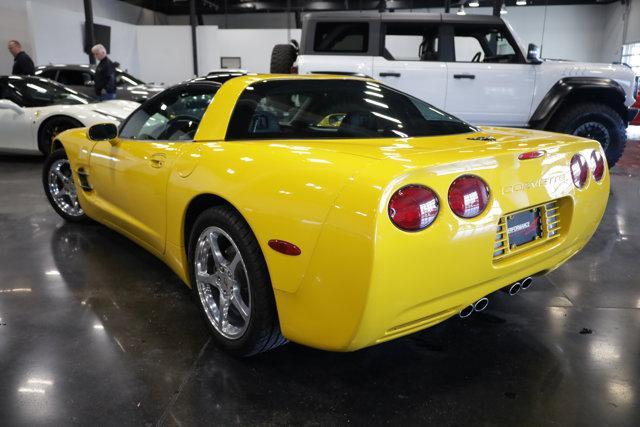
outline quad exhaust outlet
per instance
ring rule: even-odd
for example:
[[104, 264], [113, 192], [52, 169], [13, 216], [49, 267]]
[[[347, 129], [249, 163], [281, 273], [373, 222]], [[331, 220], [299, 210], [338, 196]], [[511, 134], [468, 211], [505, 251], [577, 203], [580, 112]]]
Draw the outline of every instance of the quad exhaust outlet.
[[[473, 312], [479, 312], [483, 311], [488, 307], [489, 301], [488, 297], [484, 297], [471, 304], [463, 308], [459, 313], [459, 318], [466, 318], [470, 316]], [[528, 289], [533, 283], [533, 278], [529, 276], [521, 280], [513, 283], [502, 288], [502, 290], [512, 296], [517, 294], [522, 290]]]
[[513, 296], [520, 292], [522, 288], [522, 286], [520, 282], [516, 282], [503, 288], [503, 290], [511, 296]]
[[474, 312], [479, 312], [483, 311], [488, 307], [489, 301], [488, 297], [483, 297], [475, 302], [463, 308], [459, 313], [459, 317], [464, 318], [468, 317]]

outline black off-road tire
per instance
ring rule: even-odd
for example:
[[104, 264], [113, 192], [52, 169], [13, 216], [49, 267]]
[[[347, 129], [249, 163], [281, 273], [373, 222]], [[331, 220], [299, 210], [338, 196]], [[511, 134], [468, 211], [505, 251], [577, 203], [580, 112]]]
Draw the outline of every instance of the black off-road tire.
[[[273, 349], [288, 342], [281, 334], [273, 291], [266, 262], [256, 239], [248, 224], [234, 209], [226, 206], [216, 206], [203, 211], [197, 218], [190, 232], [188, 243], [188, 255], [190, 282], [192, 286], [192, 290], [203, 317], [209, 326], [213, 337], [218, 346], [234, 356], [247, 357]], [[216, 330], [208, 319], [197, 289], [195, 277], [196, 272], [195, 261], [197, 241], [202, 232], [209, 227], [218, 227], [226, 232], [232, 238], [244, 260], [249, 280], [249, 291], [251, 295], [250, 320], [248, 326], [241, 337], [233, 339], [225, 337]]]
[[[623, 154], [627, 140], [626, 129], [625, 123], [617, 112], [607, 105], [594, 102], [587, 102], [569, 105], [557, 113], [547, 128], [553, 131], [582, 136], [598, 140], [603, 146], [609, 167], [613, 167]], [[602, 128], [598, 129], [598, 126], [592, 126], [592, 130], [588, 129], [590, 123], [598, 123]], [[606, 130], [607, 139], [603, 138], [604, 130]]]
[[[82, 211], [82, 213], [78, 215], [72, 215], [62, 209], [54, 199], [50, 189], [49, 180], [49, 173], [55, 162], [67, 160], [68, 163], [66, 152], [62, 149], [57, 149], [46, 158], [43, 167], [42, 178], [43, 188], [46, 196], [49, 202], [58, 215], [62, 217], [66, 221], [76, 223], [92, 223], [91, 219]], [[70, 166], [69, 167], [69, 177], [72, 174]]]
[[74, 128], [83, 127], [83, 124], [77, 120], [70, 117], [62, 116], [49, 118], [42, 124], [38, 130], [38, 149], [45, 157], [50, 155], [52, 151], [53, 140], [58, 134], [66, 130]]
[[285, 74], [289, 74], [297, 56], [297, 52], [294, 46], [290, 44], [279, 44], [274, 46], [271, 56], [270, 69], [270, 73]]

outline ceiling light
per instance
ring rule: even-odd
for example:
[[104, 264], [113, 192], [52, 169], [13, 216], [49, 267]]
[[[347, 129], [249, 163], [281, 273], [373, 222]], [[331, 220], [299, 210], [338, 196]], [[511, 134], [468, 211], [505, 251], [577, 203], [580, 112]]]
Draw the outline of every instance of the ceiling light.
[[518, 6], [523, 6], [527, 5], [527, 1], [525, 0], [517, 0], [515, 4]]
[[459, 7], [459, 8], [456, 14], [459, 15], [466, 15], [466, 13], [464, 9], [464, 4], [461, 4]]
[[[480, 6], [479, 1], [475, 0], [472, 0], [470, 1], [468, 6], [471, 7], [478, 7]], [[517, 0], [520, 1], [522, 0]]]
[[505, 4], [503, 2], [500, 12], [501, 15], [507, 14], [508, 12]]

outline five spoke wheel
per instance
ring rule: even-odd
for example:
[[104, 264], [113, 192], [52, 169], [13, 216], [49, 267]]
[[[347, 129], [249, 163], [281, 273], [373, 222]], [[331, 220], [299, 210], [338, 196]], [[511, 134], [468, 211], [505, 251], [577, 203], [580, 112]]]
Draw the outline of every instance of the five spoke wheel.
[[69, 162], [66, 158], [56, 159], [50, 166], [48, 173], [48, 190], [51, 197], [59, 209], [66, 214], [72, 217], [82, 217], [84, 213], [79, 203], [75, 185], [72, 178], [71, 168]]
[[251, 315], [251, 296], [246, 265], [236, 244], [227, 232], [218, 227], [212, 226], [204, 229], [197, 240], [194, 261], [196, 285], [198, 294], [208, 319], [216, 331], [226, 338], [234, 340], [241, 337], [248, 328]]

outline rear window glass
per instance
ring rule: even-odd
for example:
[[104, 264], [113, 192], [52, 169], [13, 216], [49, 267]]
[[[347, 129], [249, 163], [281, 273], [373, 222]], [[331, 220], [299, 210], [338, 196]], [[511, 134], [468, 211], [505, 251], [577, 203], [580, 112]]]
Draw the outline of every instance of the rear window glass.
[[314, 41], [314, 51], [319, 52], [358, 53], [365, 53], [368, 49], [368, 45], [369, 23], [339, 23], [321, 22], [316, 24], [316, 29]]
[[399, 138], [463, 133], [477, 131], [472, 126], [418, 99], [374, 82], [353, 80], [290, 80], [286, 81], [269, 81], [257, 83], [247, 88], [240, 97], [234, 109], [227, 133], [227, 140], [260, 139], [321, 139], [344, 138]]

